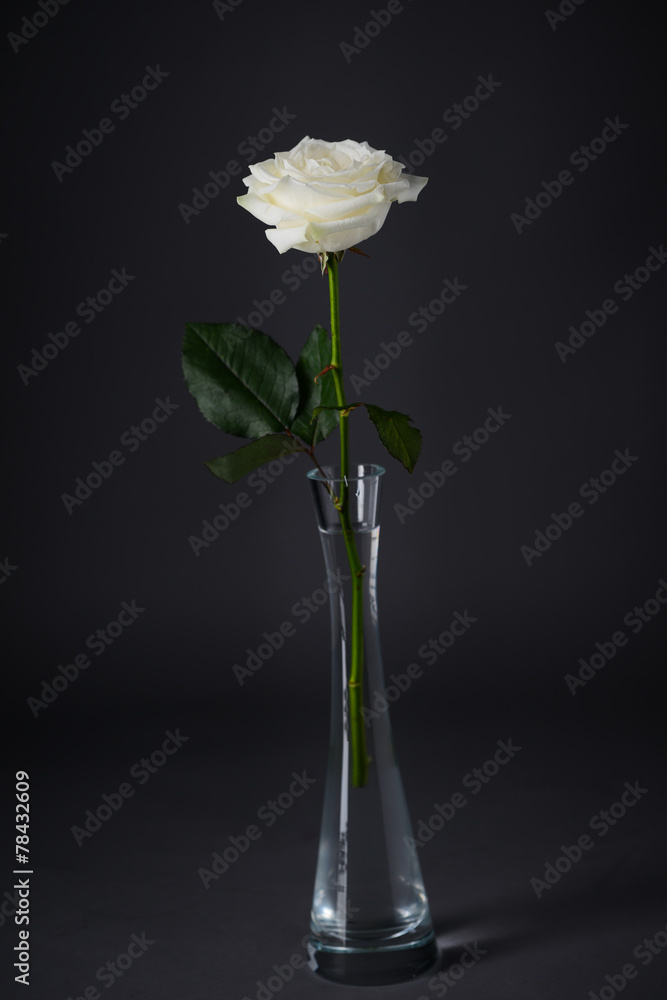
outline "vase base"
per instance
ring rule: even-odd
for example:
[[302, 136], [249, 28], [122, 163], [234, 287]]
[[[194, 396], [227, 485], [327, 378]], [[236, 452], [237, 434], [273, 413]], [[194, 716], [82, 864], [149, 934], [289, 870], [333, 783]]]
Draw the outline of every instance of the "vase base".
[[411, 946], [379, 949], [335, 949], [322, 946], [319, 942], [311, 940], [310, 947], [311, 959], [310, 964], [316, 973], [324, 978], [343, 984], [364, 986], [389, 985], [413, 979], [427, 972], [437, 961], [438, 953], [434, 935], [432, 934]]

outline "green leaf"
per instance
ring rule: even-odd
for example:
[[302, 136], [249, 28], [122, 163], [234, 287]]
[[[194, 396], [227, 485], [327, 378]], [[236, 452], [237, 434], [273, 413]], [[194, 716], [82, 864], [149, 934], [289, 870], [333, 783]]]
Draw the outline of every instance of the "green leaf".
[[206, 466], [219, 478], [229, 483], [233, 483], [255, 469], [274, 459], [278, 459], [289, 453], [305, 451], [292, 436], [282, 433], [277, 433], [264, 436], [243, 446], [234, 452], [206, 462]]
[[413, 471], [421, 449], [422, 435], [418, 429], [410, 425], [412, 418], [397, 411], [388, 411], [373, 405], [365, 404], [371, 420], [376, 427], [381, 441], [393, 457], [397, 458], [409, 472]]
[[290, 429], [309, 445], [315, 445], [326, 438], [338, 424], [338, 414], [330, 412], [323, 414], [316, 423], [311, 423], [312, 412], [321, 404], [328, 405], [336, 403], [334, 380], [331, 374], [326, 374], [315, 383], [315, 377], [331, 363], [331, 342], [325, 329], [318, 324], [310, 335], [297, 362], [296, 369], [300, 392], [300, 397], [297, 415]]
[[218, 428], [230, 434], [252, 438], [287, 430], [291, 425], [299, 401], [299, 387], [293, 363], [285, 351], [269, 336], [259, 331], [235, 324], [187, 323], [183, 345], [183, 370], [186, 382], [203, 415]]

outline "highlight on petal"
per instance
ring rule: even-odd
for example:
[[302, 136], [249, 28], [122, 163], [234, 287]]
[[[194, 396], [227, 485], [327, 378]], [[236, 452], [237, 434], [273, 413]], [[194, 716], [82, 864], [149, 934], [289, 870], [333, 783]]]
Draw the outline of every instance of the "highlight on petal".
[[428, 178], [412, 175], [407, 175], [404, 179], [408, 181], [408, 188], [395, 199], [400, 203], [407, 201], [416, 201], [417, 197], [428, 181]]
[[306, 223], [301, 225], [289, 226], [266, 230], [266, 236], [273, 244], [281, 254], [285, 252], [289, 249], [296, 248], [304, 250], [307, 252], [316, 252], [305, 245], [309, 243], [306, 233], [307, 227]]

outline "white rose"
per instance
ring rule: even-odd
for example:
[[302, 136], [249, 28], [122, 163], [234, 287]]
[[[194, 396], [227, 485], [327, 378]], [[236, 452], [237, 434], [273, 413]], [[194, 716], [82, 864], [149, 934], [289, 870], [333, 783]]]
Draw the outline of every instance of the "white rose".
[[239, 204], [265, 223], [275, 227], [266, 231], [266, 235], [281, 253], [293, 248], [316, 253], [343, 251], [374, 235], [383, 225], [392, 202], [415, 201], [428, 179], [411, 175], [401, 176], [404, 167], [382, 151], [375, 150], [366, 143], [350, 140], [327, 142], [306, 136], [290, 152], [276, 153], [273, 159], [250, 165], [251, 174], [242, 180], [249, 192], [237, 199]]

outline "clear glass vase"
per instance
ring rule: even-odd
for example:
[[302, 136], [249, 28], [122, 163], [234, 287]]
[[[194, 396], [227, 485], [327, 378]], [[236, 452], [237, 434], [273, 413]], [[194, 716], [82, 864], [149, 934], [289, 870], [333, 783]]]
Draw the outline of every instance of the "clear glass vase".
[[384, 699], [385, 691], [377, 610], [378, 511], [382, 466], [366, 465], [356, 467], [348, 479], [350, 521], [361, 563], [365, 566], [362, 599], [364, 644], [363, 693], [363, 726], [366, 754], [370, 759], [365, 785], [356, 788], [352, 771], [352, 745], [350, 737], [349, 676], [352, 604], [351, 589], [352, 572], [338, 511], [331, 495], [340, 496], [340, 473], [333, 467], [309, 472], [331, 594], [332, 660], [331, 734], [319, 850], [312, 905], [310, 939], [311, 965], [324, 977], [346, 984], [379, 985], [406, 981], [426, 971], [438, 958], [428, 902], [413, 842], [411, 826], [395, 752], [386, 700], [372, 702], [376, 691]]

